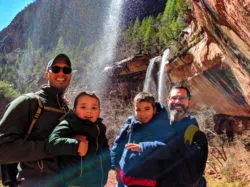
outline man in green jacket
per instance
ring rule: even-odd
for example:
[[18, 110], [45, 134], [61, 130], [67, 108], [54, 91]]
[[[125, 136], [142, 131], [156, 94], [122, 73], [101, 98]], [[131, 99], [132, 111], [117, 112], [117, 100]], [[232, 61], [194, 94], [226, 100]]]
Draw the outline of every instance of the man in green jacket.
[[[58, 54], [55, 58], [48, 62], [45, 74], [44, 72], [45, 77], [48, 81], [48, 85], [44, 85], [38, 92], [21, 95], [9, 104], [0, 122], [0, 164], [6, 164], [19, 163], [18, 166], [17, 180], [24, 179], [19, 186], [31, 187], [38, 186], [52, 186], [53, 181], [50, 180], [56, 175], [56, 171], [58, 167], [58, 163], [57, 158], [46, 153], [44, 147], [48, 139], [49, 135], [58, 123], [60, 118], [68, 111], [67, 102], [65, 101], [64, 94], [71, 80], [72, 73], [71, 62], [68, 56], [64, 54]], [[39, 116], [28, 138], [25, 137], [39, 105], [37, 97], [38, 96], [41, 103], [44, 107]]]

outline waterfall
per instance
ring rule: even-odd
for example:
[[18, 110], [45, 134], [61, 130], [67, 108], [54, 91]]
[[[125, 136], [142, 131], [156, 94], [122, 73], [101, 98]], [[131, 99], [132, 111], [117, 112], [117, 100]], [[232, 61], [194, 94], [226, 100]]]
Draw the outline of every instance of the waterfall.
[[106, 62], [111, 62], [114, 58], [116, 44], [119, 36], [120, 30], [120, 21], [123, 3], [125, 1], [121, 0], [112, 0], [108, 11], [108, 15], [105, 23], [104, 24], [104, 31], [102, 41], [102, 48], [98, 59], [98, 63], [103, 64], [103, 60], [108, 61]]
[[123, 4], [125, 2], [122, 0], [112, 0], [109, 7], [108, 8], [106, 17], [105, 21], [106, 20], [103, 24], [103, 34], [101, 38], [100, 47], [98, 48], [96, 60], [97, 67], [93, 72], [94, 75], [92, 79], [93, 89], [98, 90], [100, 90], [101, 86], [104, 86], [106, 80], [105, 73], [102, 72], [107, 63], [113, 62], [115, 53], [116, 46], [120, 31], [120, 22]]
[[150, 60], [149, 66], [148, 66], [145, 78], [144, 84], [143, 91], [152, 93], [155, 96], [157, 96], [157, 80], [154, 79], [155, 75], [156, 76], [158, 68], [155, 66], [157, 66], [157, 62], [159, 62], [161, 57], [160, 56], [156, 56], [158, 57], [155, 57], [151, 59]]
[[168, 48], [164, 51], [160, 66], [160, 69], [158, 79], [158, 101], [162, 103], [165, 103], [167, 92], [166, 79], [166, 75], [165, 68], [166, 64], [170, 61], [168, 61], [170, 53], [170, 49]]

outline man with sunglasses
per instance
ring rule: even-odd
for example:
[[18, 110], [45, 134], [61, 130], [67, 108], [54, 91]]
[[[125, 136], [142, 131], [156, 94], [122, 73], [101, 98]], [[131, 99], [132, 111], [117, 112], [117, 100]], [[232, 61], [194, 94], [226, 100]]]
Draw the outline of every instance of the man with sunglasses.
[[63, 93], [65, 90], [68, 86], [71, 80], [71, 74], [72, 68], [71, 70], [71, 65], [70, 61], [68, 57], [64, 56], [64, 54], [59, 54], [55, 59], [57, 60], [53, 60], [49, 61], [46, 69], [45, 76], [51, 86], [56, 88], [64, 90]]
[[[68, 111], [67, 103], [65, 100], [64, 94], [71, 80], [72, 73], [71, 62], [68, 56], [64, 54], [58, 54], [55, 58], [48, 62], [44, 76], [48, 81], [48, 85], [43, 85], [38, 92], [21, 95], [9, 104], [5, 113], [0, 122], [0, 164], [9, 164], [4, 166], [10, 166], [15, 169], [15, 164], [10, 163], [19, 163], [18, 165], [17, 180], [13, 179], [10, 181], [9, 186], [19, 186], [31, 187], [38, 186], [51, 186], [55, 185], [52, 179], [56, 176], [56, 172], [58, 169], [58, 159], [52, 155], [49, 155], [45, 152], [44, 147], [50, 134], [59, 121]], [[24, 138], [29, 128], [31, 123], [36, 118], [38, 118], [28, 138]], [[38, 102], [37, 96], [43, 107], [38, 117], [36, 116], [39, 102]], [[11, 175], [15, 177], [12, 173]]]

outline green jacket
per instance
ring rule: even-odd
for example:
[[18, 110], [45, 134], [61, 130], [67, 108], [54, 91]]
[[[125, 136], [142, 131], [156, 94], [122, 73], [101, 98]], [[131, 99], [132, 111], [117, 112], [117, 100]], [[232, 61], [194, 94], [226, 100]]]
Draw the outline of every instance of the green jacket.
[[[104, 186], [106, 183], [110, 166], [110, 155], [109, 150], [108, 141], [106, 137], [106, 128], [101, 119], [99, 118], [96, 123], [92, 123], [89, 121], [80, 119], [79, 117], [72, 112], [70, 112], [60, 124], [55, 128], [50, 137], [46, 150], [49, 153], [57, 155], [61, 155], [60, 160], [61, 169], [60, 172], [63, 176], [63, 180], [62, 183], [68, 183], [68, 185], [79, 185], [95, 187], [96, 186]], [[74, 135], [82, 135], [87, 137], [89, 147], [87, 154], [83, 157], [78, 156], [78, 148], [79, 144], [78, 140], [73, 138]]]
[[[45, 152], [44, 147], [51, 132], [58, 123], [58, 119], [64, 114], [51, 111], [43, 110], [34, 127], [30, 136], [25, 141], [24, 137], [28, 129], [38, 107], [38, 103], [33, 93], [22, 95], [14, 100], [9, 104], [5, 113], [0, 122], [0, 164], [13, 163], [20, 162], [19, 167], [18, 177], [25, 178], [26, 181], [33, 180], [37, 181], [39, 179], [44, 180], [48, 176], [54, 175], [58, 168], [58, 163], [56, 158]], [[39, 97], [43, 105], [59, 109], [68, 110], [62, 94], [60, 90], [49, 86], [44, 86], [36, 93]]]

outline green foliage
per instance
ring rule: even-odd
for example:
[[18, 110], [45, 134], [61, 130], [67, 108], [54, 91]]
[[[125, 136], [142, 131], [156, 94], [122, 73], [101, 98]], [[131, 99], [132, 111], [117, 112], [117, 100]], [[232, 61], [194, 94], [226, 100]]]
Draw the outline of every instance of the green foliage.
[[154, 19], [152, 17], [148, 17], [144, 19], [143, 20], [139, 29], [139, 35], [141, 38], [143, 42], [143, 49], [144, 49], [143, 53], [147, 53], [151, 50], [149, 48], [153, 41], [153, 37], [154, 38], [156, 34], [155, 35], [155, 31], [153, 27]]
[[139, 36], [140, 22], [138, 18], [137, 18], [134, 24], [132, 25], [125, 31], [125, 35], [123, 39], [124, 39], [124, 44], [127, 46], [124, 48], [128, 49], [128, 53], [131, 54], [135, 54], [140, 52], [141, 50], [141, 45], [142, 41], [140, 35]]
[[63, 37], [59, 37], [57, 44], [54, 51], [54, 55], [52, 56], [55, 56], [60, 53], [62, 53], [63, 50], [64, 52], [64, 42]]
[[13, 85], [5, 81], [0, 81], [0, 95], [5, 97], [8, 98], [14, 99], [15, 98], [21, 94], [17, 91], [17, 90], [13, 88]]
[[166, 7], [161, 20], [161, 26], [159, 29], [159, 34], [160, 40], [164, 42], [165, 45], [168, 45], [170, 41], [174, 39], [175, 41], [178, 37], [178, 36], [182, 30], [185, 26], [185, 24], [183, 20], [184, 12], [186, 5], [185, 5], [183, 0], [169, 0], [166, 5]]
[[[156, 18], [150, 16], [145, 18], [141, 21], [138, 19], [132, 24], [124, 31], [120, 40], [120, 44], [123, 55], [128, 56], [136, 54], [143, 54], [154, 55], [158, 53], [161, 53], [163, 49], [169, 46], [172, 40], [178, 40], [178, 36], [185, 27], [184, 16], [185, 10], [188, 6], [184, 0], [168, 0], [163, 14], [159, 14]], [[126, 51], [124, 54], [124, 50]]]

